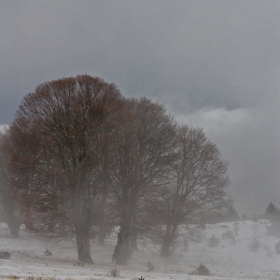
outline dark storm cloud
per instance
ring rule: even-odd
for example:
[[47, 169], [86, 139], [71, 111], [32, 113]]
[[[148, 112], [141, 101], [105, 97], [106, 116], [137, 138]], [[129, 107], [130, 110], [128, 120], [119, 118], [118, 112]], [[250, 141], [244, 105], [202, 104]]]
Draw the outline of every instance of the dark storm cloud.
[[[265, 192], [267, 197], [262, 201], [262, 206], [269, 202], [271, 196], [278, 202], [280, 198], [278, 171], [280, 167], [279, 134], [279, 92], [280, 38], [279, 34], [280, 16], [280, 2], [275, 0], [189, 1], [149, 1], [76, 1], [72, 0], [26, 1], [11, 1], [1, 2], [0, 15], [0, 78], [0, 124], [6, 124], [12, 121], [14, 112], [23, 96], [34, 89], [39, 84], [49, 80], [86, 73], [95, 76], [99, 76], [110, 82], [114, 82], [125, 96], [133, 97], [146, 96], [166, 105], [169, 111], [190, 124], [203, 126], [211, 139], [219, 145], [225, 159], [229, 161], [232, 184], [231, 191], [240, 208], [250, 212], [257, 207], [249, 200], [253, 193], [260, 199]], [[263, 184], [270, 190], [264, 192]]]

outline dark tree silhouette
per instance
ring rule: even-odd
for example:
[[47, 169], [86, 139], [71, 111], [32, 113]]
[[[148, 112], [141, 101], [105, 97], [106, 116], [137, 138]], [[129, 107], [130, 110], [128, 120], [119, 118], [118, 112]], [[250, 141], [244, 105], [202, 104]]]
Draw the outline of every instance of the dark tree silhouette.
[[170, 248], [176, 239], [179, 225], [189, 219], [193, 219], [206, 212], [226, 206], [230, 202], [227, 198], [225, 190], [229, 183], [227, 172], [227, 164], [220, 159], [220, 153], [216, 146], [209, 141], [201, 129], [195, 129], [184, 126], [178, 128], [177, 137], [177, 146], [176, 150], [177, 158], [170, 173], [170, 183], [165, 192], [165, 199], [162, 204], [162, 210], [160, 212], [166, 225], [166, 229], [163, 238], [161, 250], [161, 255], [166, 257], [171, 253]]
[[228, 208], [225, 214], [224, 215], [224, 219], [222, 220], [229, 222], [237, 221], [239, 220], [239, 216], [237, 210], [232, 206], [228, 207]]
[[280, 216], [280, 212], [279, 208], [275, 207], [273, 203], [271, 202], [270, 202], [266, 209], [264, 216], [264, 217], [269, 219], [273, 218], [272, 219], [278, 216]]
[[13, 191], [10, 185], [10, 175], [8, 171], [7, 164], [7, 160], [8, 156], [7, 149], [8, 141], [6, 133], [0, 133], [0, 198], [4, 211], [4, 220], [7, 224], [9, 228], [12, 235], [18, 237], [19, 235], [19, 231], [21, 223], [21, 217], [20, 217], [16, 201], [14, 197]]
[[118, 130], [117, 141], [115, 148], [115, 165], [111, 170], [112, 186], [117, 202], [118, 209], [120, 213], [120, 230], [118, 234], [118, 239], [113, 256], [113, 259], [119, 264], [126, 264], [129, 258], [137, 237], [137, 233], [140, 219], [143, 201], [148, 197], [153, 195], [166, 182], [165, 178], [167, 173], [174, 158], [175, 121], [166, 113], [165, 107], [152, 102], [145, 98], [138, 100], [131, 100], [127, 101], [126, 106], [127, 110]]
[[79, 260], [88, 263], [92, 262], [90, 251], [90, 230], [93, 223], [94, 200], [101, 193], [104, 185], [100, 178], [101, 169], [100, 164], [102, 156], [102, 143], [110, 137], [114, 126], [114, 119], [122, 103], [123, 98], [114, 84], [108, 84], [101, 79], [84, 75], [73, 78], [66, 78], [45, 83], [38, 86], [34, 92], [25, 96], [10, 127], [9, 138], [12, 145], [10, 151], [9, 162], [13, 176], [13, 185], [17, 188], [18, 198], [25, 215], [40, 223], [35, 223], [35, 229], [46, 230], [56, 232], [61, 225], [72, 227], [76, 236], [78, 256]]

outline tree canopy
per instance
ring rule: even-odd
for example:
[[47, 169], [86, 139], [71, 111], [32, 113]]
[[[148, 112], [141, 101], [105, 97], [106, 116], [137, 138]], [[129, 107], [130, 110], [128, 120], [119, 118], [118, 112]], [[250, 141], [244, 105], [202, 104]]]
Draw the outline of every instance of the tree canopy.
[[168, 114], [163, 106], [146, 98], [134, 99], [124, 98], [114, 84], [110, 84], [97, 77], [83, 75], [44, 83], [23, 98], [14, 120], [6, 134], [6, 147], [5, 166], [8, 166], [9, 182], [21, 211], [25, 223], [29, 229], [52, 236], [60, 236], [70, 234], [76, 236], [78, 256], [80, 261], [91, 263], [90, 243], [93, 227], [99, 227], [99, 233], [104, 235], [106, 231], [105, 221], [112, 219], [114, 224], [119, 226], [118, 240], [113, 255], [113, 260], [120, 264], [127, 263], [137, 239], [152, 231], [157, 232], [158, 225], [166, 225], [165, 232], [160, 237], [162, 248], [162, 255], [169, 255], [171, 243], [175, 241], [178, 226], [203, 213], [221, 208], [228, 204], [226, 189], [229, 183], [227, 172], [227, 163], [221, 160], [218, 148], [208, 140], [202, 130], [178, 125], [172, 116]]

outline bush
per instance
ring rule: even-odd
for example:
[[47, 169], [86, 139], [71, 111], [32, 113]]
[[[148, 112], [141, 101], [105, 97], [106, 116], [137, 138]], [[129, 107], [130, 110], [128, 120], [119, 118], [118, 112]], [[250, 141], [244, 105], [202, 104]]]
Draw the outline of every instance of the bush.
[[253, 240], [250, 244], [249, 247], [249, 251], [253, 252], [257, 252], [260, 247], [260, 243], [258, 239], [257, 239], [255, 236]]
[[227, 239], [231, 240], [231, 244], [233, 244], [233, 246], [236, 242], [235, 236], [234, 235], [232, 231], [229, 230], [227, 231], [226, 232], [222, 234], [222, 239], [228, 238]]
[[276, 242], [275, 249], [276, 253], [279, 254], [280, 254], [280, 240], [277, 244]]
[[115, 278], [120, 276], [120, 274], [117, 268], [115, 268], [111, 270], [109, 276]]
[[11, 255], [10, 253], [5, 251], [1, 251], [0, 254], [0, 259], [9, 259]]
[[52, 252], [47, 249], [47, 250], [44, 251], [44, 254], [47, 256], [52, 256]]
[[194, 272], [193, 272], [189, 274], [194, 275], [209, 276], [210, 275], [210, 271], [206, 266], [201, 263]]
[[220, 242], [219, 238], [215, 237], [214, 233], [211, 238], [209, 238], [208, 242], [208, 246], [211, 247], [217, 247], [219, 244], [219, 240]]
[[229, 239], [235, 239], [234, 235], [232, 231], [229, 230], [227, 231], [226, 232], [222, 234], [222, 239], [228, 238]]
[[154, 266], [151, 262], [147, 262], [147, 271], [150, 272], [154, 270]]

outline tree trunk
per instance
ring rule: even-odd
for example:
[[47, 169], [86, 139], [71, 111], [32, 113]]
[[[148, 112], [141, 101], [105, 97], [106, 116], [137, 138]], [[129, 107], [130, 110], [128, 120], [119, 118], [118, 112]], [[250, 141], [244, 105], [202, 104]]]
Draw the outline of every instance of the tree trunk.
[[16, 237], [19, 237], [19, 231], [21, 223], [21, 220], [16, 216], [15, 211], [16, 210], [15, 203], [9, 199], [3, 203], [4, 205], [5, 214], [6, 218], [6, 222], [12, 235]]
[[170, 247], [171, 247], [172, 242], [173, 238], [172, 234], [173, 232], [172, 227], [170, 222], [168, 222], [166, 228], [165, 234], [163, 238], [163, 242], [161, 248], [161, 256], [164, 257], [168, 257], [171, 253]]
[[50, 220], [47, 226], [48, 226], [48, 230], [50, 233], [54, 233], [55, 231], [55, 222], [52, 220]]
[[127, 264], [132, 252], [131, 247], [131, 239], [133, 224], [133, 220], [135, 208], [136, 208], [132, 198], [127, 195], [126, 195], [125, 199], [121, 202], [123, 207], [121, 213], [120, 225], [120, 229], [118, 235], [118, 240], [112, 257], [112, 261], [114, 261], [119, 265], [123, 265]]
[[98, 244], [104, 246], [105, 244], [105, 239], [107, 231], [107, 227], [108, 227], [106, 219], [105, 210], [106, 201], [106, 197], [104, 194], [103, 198], [100, 211], [99, 226], [97, 234]]
[[19, 221], [15, 215], [15, 213], [11, 212], [13, 213], [9, 213], [5, 216], [7, 217], [7, 221], [6, 221], [8, 226], [10, 230], [11, 235], [15, 237], [19, 237], [19, 233], [21, 222], [19, 222]]
[[130, 245], [132, 251], [138, 251], [137, 240], [137, 230], [133, 229], [132, 232], [130, 240], [131, 244]]
[[115, 247], [114, 252], [112, 257], [112, 261], [114, 261], [119, 265], [125, 265], [129, 259], [131, 255], [131, 251], [129, 242], [130, 236], [130, 230], [126, 227], [121, 227], [119, 232], [118, 235], [118, 239], [117, 244]]
[[88, 263], [92, 264], [93, 262], [90, 252], [90, 229], [85, 227], [75, 226], [75, 230], [76, 236], [77, 246], [78, 258], [81, 262]]
[[165, 236], [163, 240], [163, 242], [161, 248], [161, 255], [162, 257], [166, 257], [170, 256], [171, 253], [170, 249], [171, 245], [171, 238], [168, 234], [168, 236]]
[[24, 213], [23, 218], [23, 224], [25, 225], [26, 229], [30, 231], [34, 231], [34, 225], [30, 214], [26, 213], [28, 214]]
[[171, 255], [172, 254], [171, 247], [174, 243], [176, 240], [178, 226], [177, 223], [171, 223], [167, 225], [166, 230], [165, 236], [164, 236], [162, 245], [161, 250], [161, 256], [163, 257], [167, 257]]

